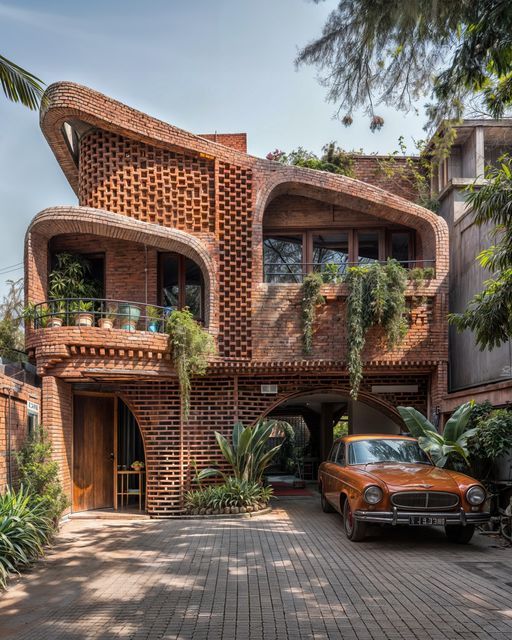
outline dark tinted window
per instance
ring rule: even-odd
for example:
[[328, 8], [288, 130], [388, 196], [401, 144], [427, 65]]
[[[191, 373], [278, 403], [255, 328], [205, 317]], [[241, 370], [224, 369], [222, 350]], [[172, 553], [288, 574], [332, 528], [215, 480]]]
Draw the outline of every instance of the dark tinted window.
[[366, 264], [380, 260], [379, 259], [379, 236], [378, 232], [364, 232], [360, 231], [358, 234], [358, 264]]
[[[393, 232], [391, 235], [391, 257], [402, 263], [408, 263], [410, 254], [409, 249], [410, 236], [408, 232]], [[403, 266], [407, 266], [406, 264]]]
[[339, 446], [336, 461], [338, 464], [345, 465], [346, 461], [345, 458], [345, 445], [342, 441]]

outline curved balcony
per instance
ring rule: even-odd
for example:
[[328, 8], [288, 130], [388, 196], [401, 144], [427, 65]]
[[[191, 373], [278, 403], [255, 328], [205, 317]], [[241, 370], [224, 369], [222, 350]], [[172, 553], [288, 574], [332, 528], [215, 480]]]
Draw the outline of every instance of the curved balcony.
[[151, 375], [170, 373], [170, 361], [168, 337], [165, 330], [166, 320], [173, 309], [144, 303], [121, 300], [86, 298], [80, 299], [53, 299], [33, 306], [30, 315], [31, 326], [26, 334], [26, 346], [30, 356], [35, 357], [39, 374], [48, 373], [50, 369], [59, 375], [80, 379], [93, 375], [107, 376], [118, 375], [122, 372], [127, 375], [137, 373]]

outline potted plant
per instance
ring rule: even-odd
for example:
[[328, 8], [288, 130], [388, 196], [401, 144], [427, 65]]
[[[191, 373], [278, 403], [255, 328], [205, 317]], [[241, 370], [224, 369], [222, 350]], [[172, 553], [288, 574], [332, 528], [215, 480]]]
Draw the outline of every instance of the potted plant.
[[112, 329], [114, 325], [114, 322], [117, 316], [117, 305], [109, 304], [106, 311], [98, 320], [98, 327], [105, 329]]
[[94, 316], [92, 312], [93, 306], [92, 301], [78, 300], [71, 305], [71, 309], [74, 314], [74, 322], [75, 326], [79, 326], [92, 327], [94, 320]]
[[140, 471], [144, 469], [145, 467], [145, 465], [143, 461], [139, 461], [135, 460], [131, 465], [132, 469], [136, 471]]
[[46, 317], [46, 327], [62, 327], [64, 320], [64, 305], [63, 301], [60, 300], [56, 301], [50, 301], [49, 306], [45, 311]]
[[161, 325], [163, 318], [163, 314], [162, 309], [154, 306], [149, 305], [146, 307], [147, 323], [147, 330], [151, 332], [156, 333], [160, 331]]
[[119, 313], [121, 325], [121, 328], [127, 330], [131, 331], [135, 331], [141, 314], [141, 310], [139, 306], [134, 304], [128, 303], [124, 303], [119, 305]]

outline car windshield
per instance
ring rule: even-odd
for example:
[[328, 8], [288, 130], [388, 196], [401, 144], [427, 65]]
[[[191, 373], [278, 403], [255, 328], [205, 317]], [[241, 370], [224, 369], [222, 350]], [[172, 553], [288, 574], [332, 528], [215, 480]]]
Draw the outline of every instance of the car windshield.
[[364, 464], [372, 464], [385, 462], [402, 463], [432, 464], [423, 450], [419, 447], [418, 443], [412, 440], [388, 439], [370, 439], [352, 442], [349, 446], [348, 457], [349, 464], [355, 465]]

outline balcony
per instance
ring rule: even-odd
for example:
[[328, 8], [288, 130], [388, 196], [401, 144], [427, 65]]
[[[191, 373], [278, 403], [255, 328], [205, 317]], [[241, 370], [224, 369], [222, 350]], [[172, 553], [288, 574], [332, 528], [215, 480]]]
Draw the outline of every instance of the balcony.
[[113, 376], [142, 376], [146, 378], [158, 375], [169, 375], [172, 370], [169, 352], [169, 341], [165, 330], [166, 318], [173, 312], [170, 308], [123, 300], [85, 298], [81, 299], [53, 299], [33, 306], [30, 315], [30, 326], [26, 333], [26, 347], [30, 357], [36, 360], [39, 375], [51, 374], [71, 378], [77, 381], [92, 377], [106, 379]]
[[95, 327], [108, 330], [118, 329], [131, 332], [140, 331], [146, 331], [152, 333], [165, 333], [165, 321], [173, 310], [171, 307], [162, 307], [139, 302], [130, 301], [92, 298], [61, 298], [39, 303], [33, 306], [29, 315], [34, 330], [51, 328], [68, 327]]

